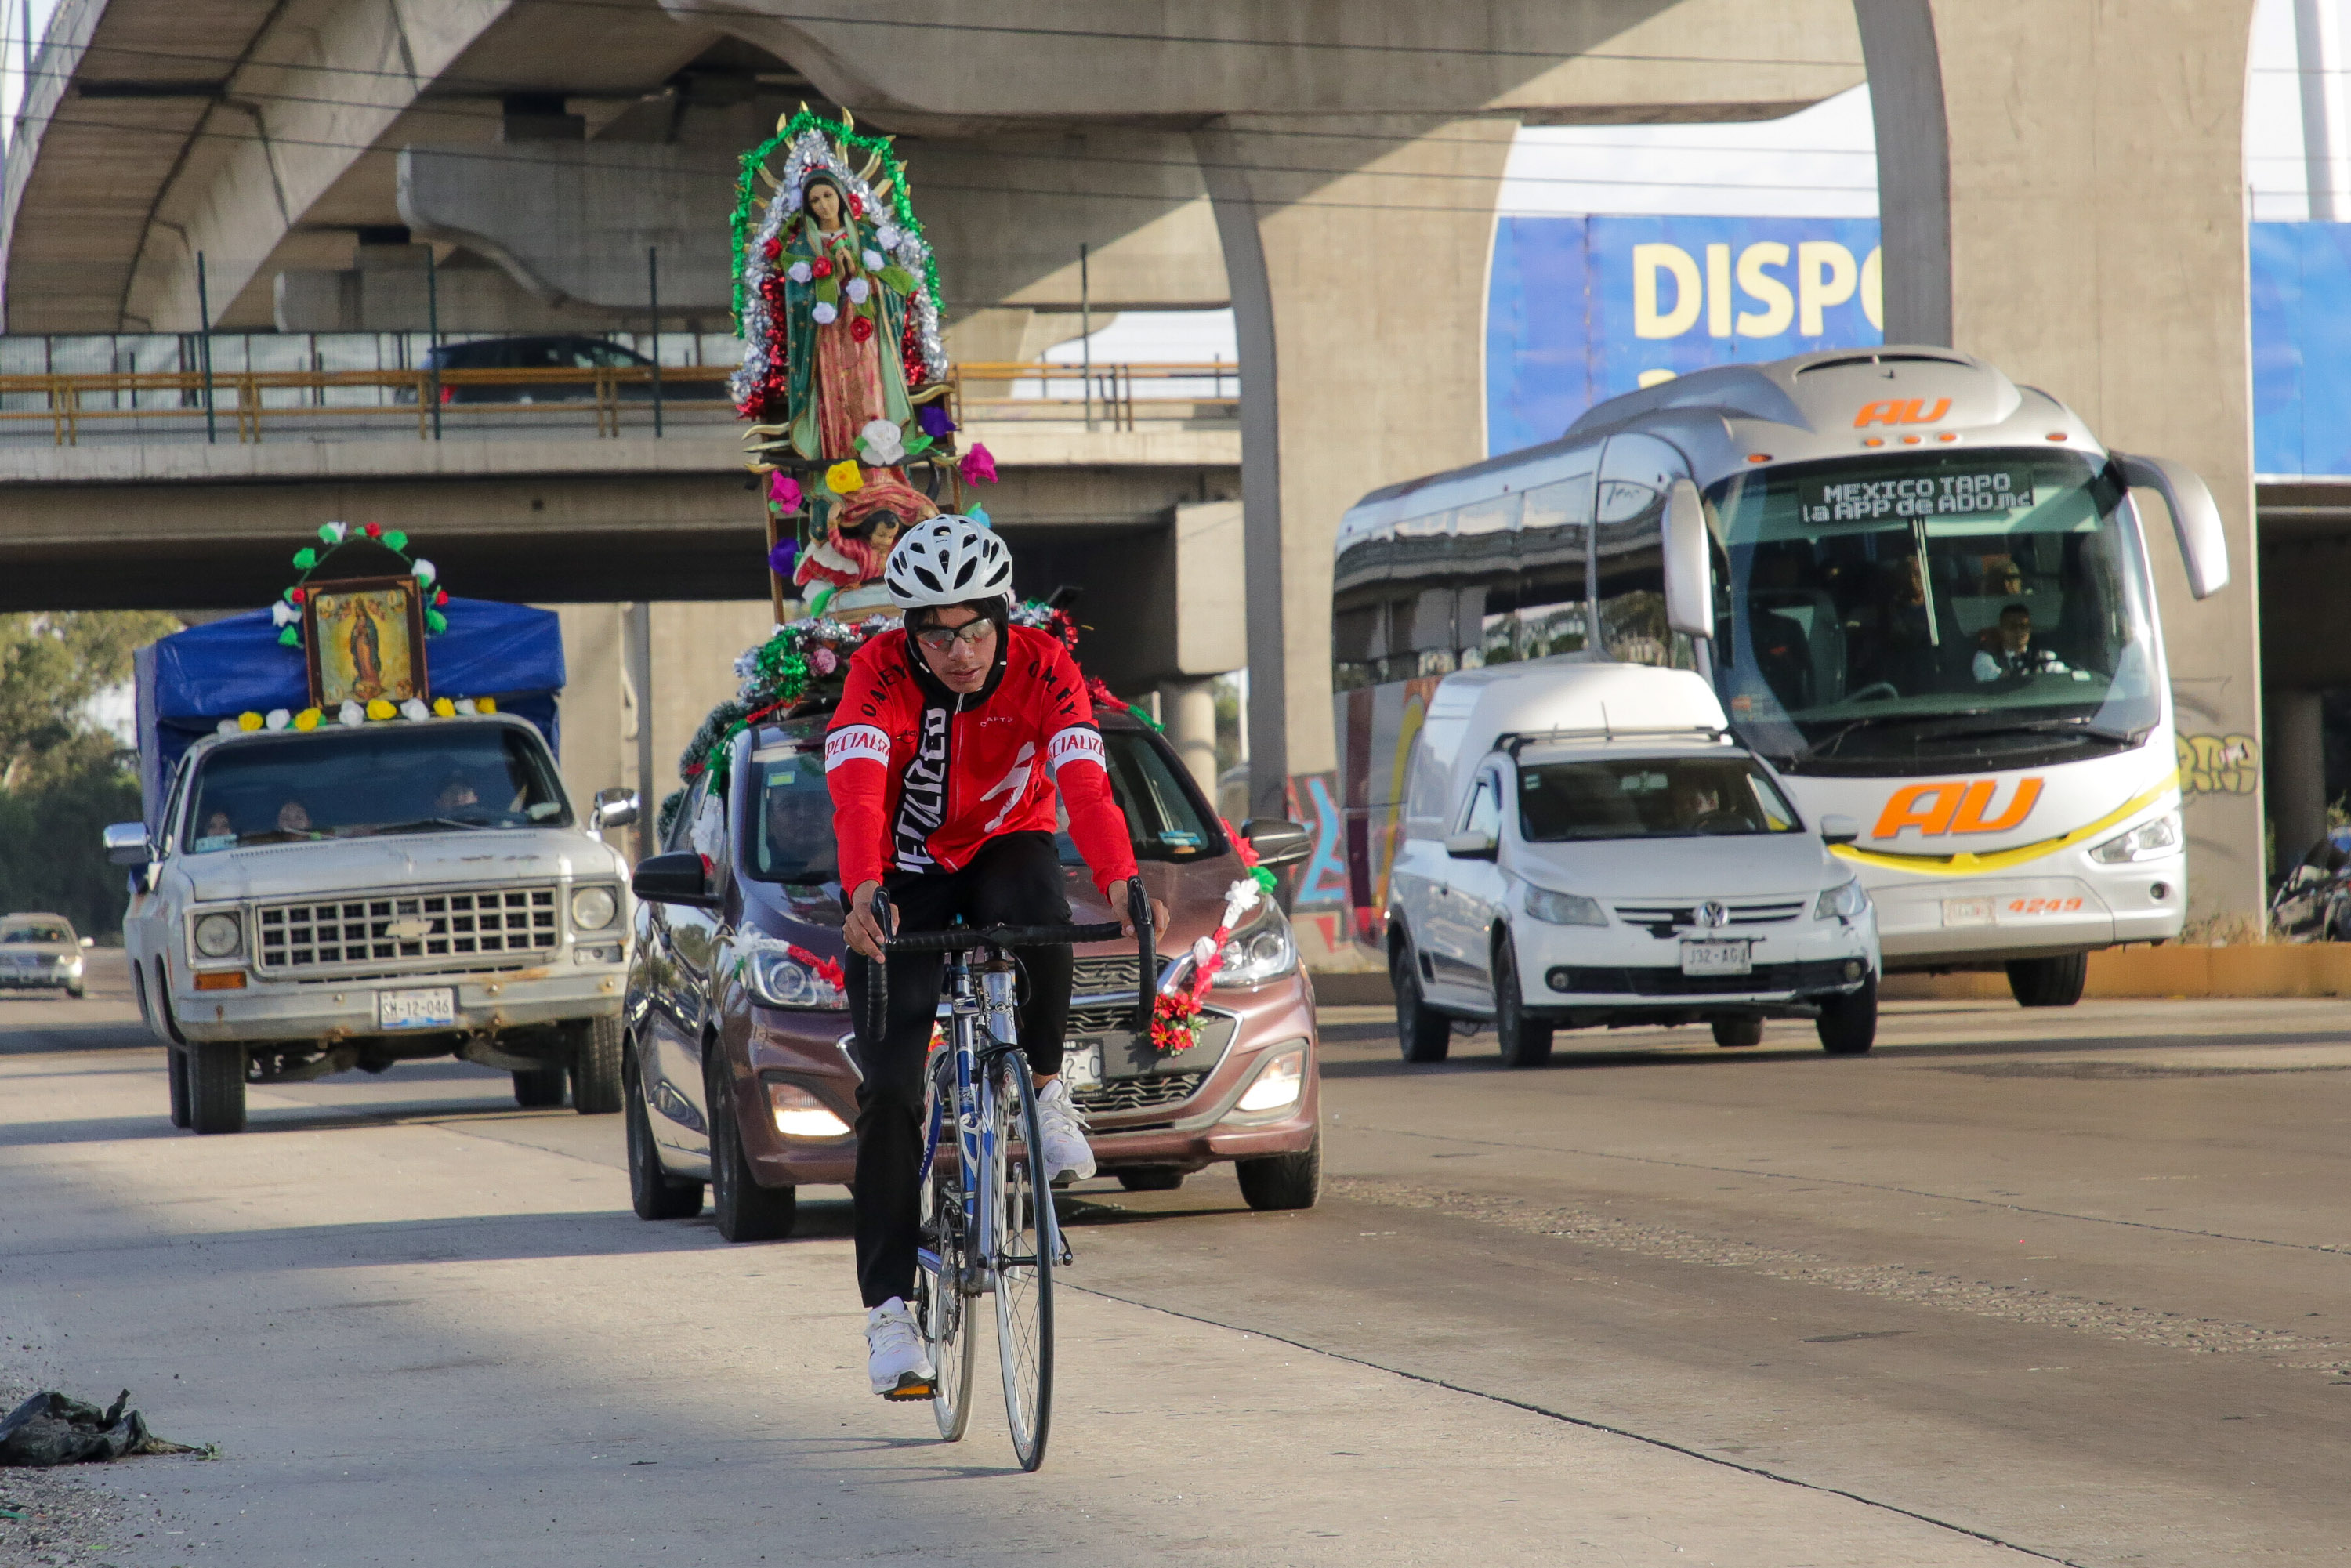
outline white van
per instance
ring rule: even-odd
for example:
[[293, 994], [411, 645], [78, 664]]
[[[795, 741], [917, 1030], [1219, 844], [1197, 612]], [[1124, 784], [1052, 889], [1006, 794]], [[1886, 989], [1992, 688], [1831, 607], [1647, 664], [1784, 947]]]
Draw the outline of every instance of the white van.
[[1492, 1019], [1506, 1062], [1522, 1067], [1548, 1060], [1556, 1029], [1708, 1022], [1721, 1046], [1758, 1044], [1765, 1018], [1812, 1017], [1828, 1053], [1865, 1053], [1874, 1041], [1880, 955], [1875, 915], [1852, 866], [1830, 850], [1858, 836], [1858, 823], [1834, 815], [1805, 824], [1771, 768], [1728, 736], [1726, 718], [1707, 682], [1693, 673], [1587, 661], [1580, 653], [1456, 673], [1437, 685], [1415, 740], [1388, 896], [1387, 943], [1404, 1059], [1419, 1063], [1444, 1060], [1455, 1021]]

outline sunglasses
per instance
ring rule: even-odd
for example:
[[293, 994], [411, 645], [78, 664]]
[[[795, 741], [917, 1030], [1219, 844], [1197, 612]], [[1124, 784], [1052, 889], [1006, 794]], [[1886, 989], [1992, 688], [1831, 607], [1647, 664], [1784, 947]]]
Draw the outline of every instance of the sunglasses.
[[994, 623], [983, 616], [958, 628], [928, 628], [915, 633], [916, 639], [923, 646], [935, 653], [946, 653], [958, 643], [974, 649], [980, 647], [994, 632]]

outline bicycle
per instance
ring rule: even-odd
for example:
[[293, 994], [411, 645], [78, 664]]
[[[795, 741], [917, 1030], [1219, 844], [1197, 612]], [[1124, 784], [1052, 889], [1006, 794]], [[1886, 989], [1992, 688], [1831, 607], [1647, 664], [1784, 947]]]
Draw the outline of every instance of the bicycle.
[[[950, 957], [941, 988], [950, 1009], [947, 1040], [928, 1065], [920, 1190], [921, 1236], [913, 1312], [935, 1366], [934, 1409], [942, 1440], [959, 1441], [967, 1426], [977, 1352], [971, 1304], [985, 1294], [995, 1297], [1000, 1370], [1015, 1453], [1027, 1472], [1041, 1466], [1050, 1428], [1052, 1381], [1052, 1271], [1073, 1261], [1050, 1197], [1032, 1073], [1016, 1038], [1016, 948], [1111, 940], [1123, 934], [1116, 922], [1085, 925], [965, 927], [889, 936], [885, 951], [940, 951]], [[1138, 880], [1130, 884], [1130, 910], [1138, 945], [1137, 1028], [1148, 1038], [1156, 974], [1152, 913]], [[887, 1018], [886, 963], [874, 966], [880, 1017]], [[876, 893], [872, 912], [884, 933], [892, 929], [887, 894]]]

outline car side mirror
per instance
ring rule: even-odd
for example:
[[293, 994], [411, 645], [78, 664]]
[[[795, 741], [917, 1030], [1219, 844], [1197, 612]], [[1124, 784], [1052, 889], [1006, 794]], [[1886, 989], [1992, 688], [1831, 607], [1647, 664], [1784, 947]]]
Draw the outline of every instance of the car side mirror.
[[1710, 550], [1703, 503], [1696, 486], [1687, 478], [1677, 478], [1669, 486], [1663, 531], [1663, 565], [1666, 618], [1670, 631], [1697, 638], [1711, 638], [1714, 631]]
[[701, 908], [715, 908], [721, 901], [711, 889], [701, 854], [691, 850], [667, 852], [647, 858], [635, 868], [631, 883], [632, 893], [641, 900]]
[[1861, 832], [1861, 826], [1857, 819], [1843, 813], [1825, 813], [1820, 818], [1819, 828], [1821, 836], [1826, 844], [1834, 845], [1852, 843], [1857, 841]]
[[628, 826], [637, 822], [640, 813], [640, 800], [637, 792], [622, 787], [611, 787], [598, 791], [594, 799], [590, 816], [591, 827], [600, 831], [605, 828]]
[[1481, 831], [1468, 831], [1450, 835], [1444, 840], [1445, 852], [1453, 859], [1491, 861], [1497, 859], [1498, 842], [1492, 834]]
[[2227, 586], [2230, 577], [2227, 542], [2221, 517], [2209, 489], [2199, 475], [2183, 464], [2162, 458], [2114, 454], [2112, 459], [2128, 486], [2158, 490], [2170, 512], [2191, 595], [2199, 601]]
[[144, 866], [152, 859], [146, 828], [143, 822], [126, 822], [109, 825], [103, 829], [102, 841], [106, 859], [110, 864], [127, 866]]
[[1240, 831], [1257, 855], [1260, 866], [1277, 868], [1304, 861], [1312, 853], [1313, 832], [1300, 823], [1280, 819], [1251, 819], [1244, 822]]

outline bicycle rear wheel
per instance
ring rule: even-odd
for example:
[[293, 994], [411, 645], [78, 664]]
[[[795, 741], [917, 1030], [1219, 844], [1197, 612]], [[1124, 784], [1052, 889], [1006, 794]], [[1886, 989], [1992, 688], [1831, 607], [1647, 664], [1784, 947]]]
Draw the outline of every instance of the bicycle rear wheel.
[[[959, 1441], [968, 1424], [977, 1341], [972, 1330], [971, 1299], [964, 1289], [971, 1273], [952, 1092], [952, 1058], [941, 1058], [946, 1082], [933, 1076], [923, 1125], [941, 1125], [941, 1140], [918, 1198], [922, 1241], [912, 1308], [935, 1367], [934, 1415], [943, 1441]], [[934, 1111], [941, 1100], [948, 1106], [943, 1120], [935, 1121]]]
[[1056, 1241], [1035, 1093], [1025, 1056], [1016, 1052], [998, 1060], [993, 1100], [997, 1156], [983, 1195], [996, 1205], [995, 1291], [999, 1352], [1008, 1419], [1016, 1452], [1025, 1471], [1040, 1467], [1049, 1434], [1053, 1376], [1052, 1264]]

